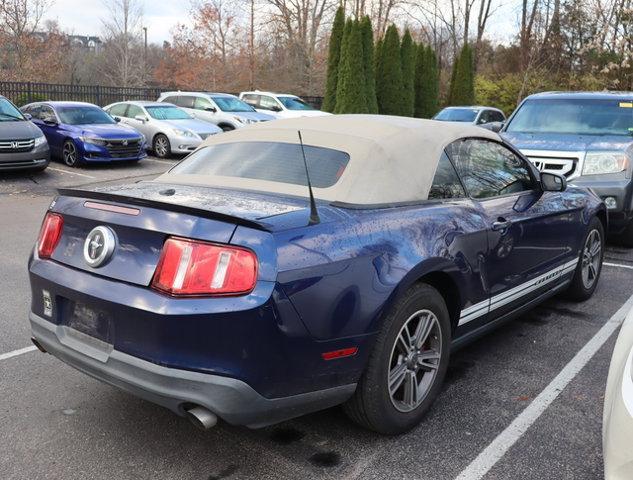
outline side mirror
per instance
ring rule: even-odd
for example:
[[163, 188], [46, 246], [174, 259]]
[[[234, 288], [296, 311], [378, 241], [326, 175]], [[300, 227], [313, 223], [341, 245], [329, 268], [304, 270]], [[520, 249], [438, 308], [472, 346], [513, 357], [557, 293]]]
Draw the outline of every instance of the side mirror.
[[23, 115], [25, 119], [30, 121], [33, 118], [31, 114], [27, 113], [23, 113]]
[[497, 133], [500, 132], [504, 125], [504, 123], [502, 122], [490, 122], [482, 126], [482, 128], [485, 128]]
[[215, 113], [218, 110], [214, 107], [205, 107], [204, 110], [206, 111]]
[[282, 111], [282, 108], [276, 105], [272, 107], [271, 110], [275, 112], [279, 112]]
[[547, 172], [542, 172], [540, 176], [540, 181], [543, 192], [544, 191], [561, 192], [566, 190], [567, 186], [567, 182], [565, 177], [561, 175], [556, 174]]
[[120, 121], [121, 123], [121, 118], [118, 116], [114, 116], [113, 118], [115, 122], [119, 123]]
[[134, 118], [142, 123], [145, 123], [147, 121], [147, 117], [143, 115], [136, 115]]
[[51, 126], [55, 126], [59, 124], [58, 123], [54, 118], [47, 118], [43, 120], [44, 123]]

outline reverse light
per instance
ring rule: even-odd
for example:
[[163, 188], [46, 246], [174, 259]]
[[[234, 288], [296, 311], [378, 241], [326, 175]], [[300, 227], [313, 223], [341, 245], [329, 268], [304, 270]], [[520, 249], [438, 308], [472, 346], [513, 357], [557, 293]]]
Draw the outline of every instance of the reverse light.
[[257, 259], [254, 253], [246, 249], [181, 238], [172, 237], [165, 241], [152, 283], [153, 288], [174, 296], [190, 296], [239, 295], [249, 293], [255, 286], [257, 275]]
[[63, 219], [61, 215], [49, 212], [46, 215], [42, 224], [38, 240], [38, 256], [41, 258], [50, 258], [56, 247], [60, 239], [63, 227]]

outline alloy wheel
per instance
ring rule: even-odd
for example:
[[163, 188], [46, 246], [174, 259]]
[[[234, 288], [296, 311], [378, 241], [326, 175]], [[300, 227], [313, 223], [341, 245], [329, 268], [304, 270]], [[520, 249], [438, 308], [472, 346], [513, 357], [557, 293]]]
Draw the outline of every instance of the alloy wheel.
[[582, 278], [583, 284], [586, 289], [590, 289], [594, 284], [598, 277], [600, 269], [602, 246], [602, 242], [600, 234], [597, 229], [593, 229], [587, 237], [582, 255]]
[[74, 166], [77, 161], [77, 152], [75, 144], [71, 141], [67, 141], [63, 147], [63, 159], [65, 164], [69, 166]]
[[425, 399], [433, 384], [439, 367], [442, 350], [442, 346], [440, 326], [437, 316], [429, 310], [424, 309], [417, 312], [410, 316], [404, 324], [395, 340], [389, 362], [388, 383], [389, 395], [393, 405], [399, 412], [409, 412], [415, 410]]
[[169, 147], [167, 138], [163, 137], [164, 136], [160, 136], [156, 138], [154, 148], [156, 154], [160, 157], [164, 157], [168, 155], [168, 153]]

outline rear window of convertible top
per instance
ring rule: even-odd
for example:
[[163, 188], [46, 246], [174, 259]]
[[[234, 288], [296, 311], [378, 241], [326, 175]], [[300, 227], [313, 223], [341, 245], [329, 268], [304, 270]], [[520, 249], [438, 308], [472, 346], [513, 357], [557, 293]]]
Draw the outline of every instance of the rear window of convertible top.
[[[237, 177], [300, 185], [307, 185], [306, 173], [300, 144], [276, 142], [236, 142], [232, 143], [207, 146], [196, 151], [172, 169], [169, 173]], [[330, 187], [336, 183], [344, 171], [350, 158], [348, 153], [332, 149], [305, 145], [305, 153], [312, 187], [323, 188]]]

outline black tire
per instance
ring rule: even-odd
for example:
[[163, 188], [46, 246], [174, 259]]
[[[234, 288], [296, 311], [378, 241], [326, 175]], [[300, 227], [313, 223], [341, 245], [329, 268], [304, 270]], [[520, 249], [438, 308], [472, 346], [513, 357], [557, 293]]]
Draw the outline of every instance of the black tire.
[[68, 139], [63, 143], [62, 154], [62, 160], [67, 166], [72, 167], [77, 167], [80, 165], [79, 154], [76, 145], [73, 140]]
[[[420, 283], [413, 286], [398, 300], [386, 317], [377, 338], [365, 370], [351, 399], [344, 404], [344, 410], [353, 421], [366, 428], [385, 435], [393, 435], [403, 433], [417, 426], [431, 406], [440, 391], [445, 376], [450, 354], [451, 330], [450, 318], [444, 299], [436, 289], [424, 283]], [[441, 347], [434, 374], [431, 378], [416, 407], [408, 411], [403, 411], [396, 406], [397, 401], [389, 391], [389, 373], [394, 371], [401, 364], [400, 359], [394, 367], [392, 362], [398, 351], [397, 341], [406, 324], [420, 311], [429, 311], [433, 313], [437, 321], [434, 328], [427, 337], [429, 342], [440, 342]], [[403, 396], [406, 395], [406, 380], [401, 383], [404, 389]], [[434, 370], [422, 371], [422, 378]], [[406, 367], [408, 374], [419, 375], [412, 372]], [[398, 394], [399, 390], [395, 390], [394, 396]]]
[[169, 139], [163, 134], [157, 134], [153, 140], [152, 147], [154, 155], [160, 158], [166, 158], [171, 156], [171, 147]]
[[[604, 253], [605, 238], [603, 225], [599, 219], [594, 216], [590, 222], [582, 243], [579, 261], [574, 273], [567, 295], [571, 300], [578, 301], [582, 301], [586, 300], [592, 296], [598, 284], [601, 272]], [[587, 248], [591, 235], [599, 235], [599, 244], [600, 250], [596, 253], [591, 253], [591, 257], [587, 257], [588, 253]], [[586, 276], [591, 270], [595, 271], [592, 275]], [[588, 267], [590, 262], [593, 267]], [[584, 275], [585, 268], [588, 268]], [[587, 282], [591, 279], [590, 283]]]

